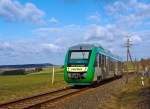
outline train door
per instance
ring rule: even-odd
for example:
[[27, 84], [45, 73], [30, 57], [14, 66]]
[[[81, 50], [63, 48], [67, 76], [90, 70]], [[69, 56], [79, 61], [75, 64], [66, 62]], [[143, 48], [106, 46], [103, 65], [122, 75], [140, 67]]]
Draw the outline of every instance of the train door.
[[98, 66], [98, 74], [97, 78], [98, 82], [102, 80], [103, 80], [103, 76], [102, 67], [102, 54], [98, 54], [99, 65]]
[[118, 71], [119, 75], [122, 75], [123, 70], [122, 72], [123, 69], [122, 64], [119, 60], [118, 62]]
[[110, 58], [109, 59], [109, 78], [114, 77], [115, 71], [115, 63], [114, 59]]
[[98, 67], [98, 56], [96, 54], [94, 65], [95, 70], [94, 77], [94, 81], [97, 81], [97, 77]]
[[106, 62], [106, 56], [105, 55], [101, 55], [102, 61], [101, 65], [103, 66], [101, 66], [103, 78], [106, 78], [107, 77], [107, 73]]
[[109, 75], [109, 57], [106, 56], [106, 72], [105, 72], [108, 77]]
[[102, 77], [101, 64], [101, 55], [99, 54], [98, 53], [95, 59], [95, 63], [94, 66], [95, 68], [94, 81], [99, 81], [97, 82], [101, 81]]

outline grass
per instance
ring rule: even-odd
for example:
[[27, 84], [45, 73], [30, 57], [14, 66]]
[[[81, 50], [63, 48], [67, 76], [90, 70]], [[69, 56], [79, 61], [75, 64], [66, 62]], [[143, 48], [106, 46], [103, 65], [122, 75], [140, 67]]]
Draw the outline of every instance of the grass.
[[66, 84], [63, 79], [63, 69], [57, 68], [55, 71], [55, 81], [54, 85], [52, 85], [51, 80], [52, 70], [51, 68], [47, 68], [42, 71], [37, 73], [33, 73], [28, 75], [16, 76], [0, 76], [0, 103], [12, 100], [13, 99], [19, 98], [32, 95], [37, 93], [44, 92], [49, 90], [53, 90], [53, 89], [61, 87], [66, 86]]
[[138, 109], [137, 106], [148, 94], [146, 92], [144, 96], [141, 96], [141, 93], [144, 93], [149, 87], [148, 80], [149, 79], [145, 77], [144, 79], [145, 85], [144, 87], [141, 86], [141, 82], [140, 77], [137, 77], [132, 80], [128, 82], [130, 83], [123, 85], [125, 86], [121, 89], [118, 89], [118, 91], [114, 92], [110, 99], [105, 103], [104, 104], [104, 109]]

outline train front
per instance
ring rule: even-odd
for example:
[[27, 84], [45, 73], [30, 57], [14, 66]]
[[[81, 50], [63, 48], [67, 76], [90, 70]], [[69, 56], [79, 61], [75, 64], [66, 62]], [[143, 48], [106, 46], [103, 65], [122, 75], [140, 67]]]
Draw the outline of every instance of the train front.
[[91, 84], [91, 80], [92, 78], [90, 72], [91, 69], [89, 64], [91, 55], [91, 50], [83, 50], [85, 49], [81, 48], [81, 46], [79, 50], [75, 50], [69, 49], [67, 53], [65, 58], [64, 69], [64, 78], [67, 83], [74, 85], [89, 85]]

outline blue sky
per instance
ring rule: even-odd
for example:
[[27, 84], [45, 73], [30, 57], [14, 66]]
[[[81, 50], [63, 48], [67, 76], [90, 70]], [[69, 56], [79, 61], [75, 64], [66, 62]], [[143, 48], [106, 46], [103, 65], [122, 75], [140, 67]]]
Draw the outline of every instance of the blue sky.
[[150, 44], [150, 12], [149, 14], [150, 6], [150, 0], [0, 0], [0, 65], [15, 64], [42, 63], [48, 62], [58, 64], [63, 64], [65, 53], [68, 47], [76, 44], [83, 43], [98, 43], [109, 50], [125, 59], [125, 49], [123, 44], [129, 35], [131, 39], [133, 44], [131, 50], [133, 57], [138, 59], [142, 58], [149, 58]]

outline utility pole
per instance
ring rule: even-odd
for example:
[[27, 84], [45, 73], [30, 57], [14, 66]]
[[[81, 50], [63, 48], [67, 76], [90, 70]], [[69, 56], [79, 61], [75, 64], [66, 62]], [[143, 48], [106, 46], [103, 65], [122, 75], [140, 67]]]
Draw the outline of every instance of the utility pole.
[[127, 42], [125, 43], [126, 51], [126, 62], [127, 60], [126, 65], [126, 71], [127, 69], [126, 74], [126, 83], [128, 83], [128, 66], [129, 58], [132, 63], [133, 63], [130, 51], [130, 49], [132, 45], [132, 44], [129, 38], [127, 38]]

